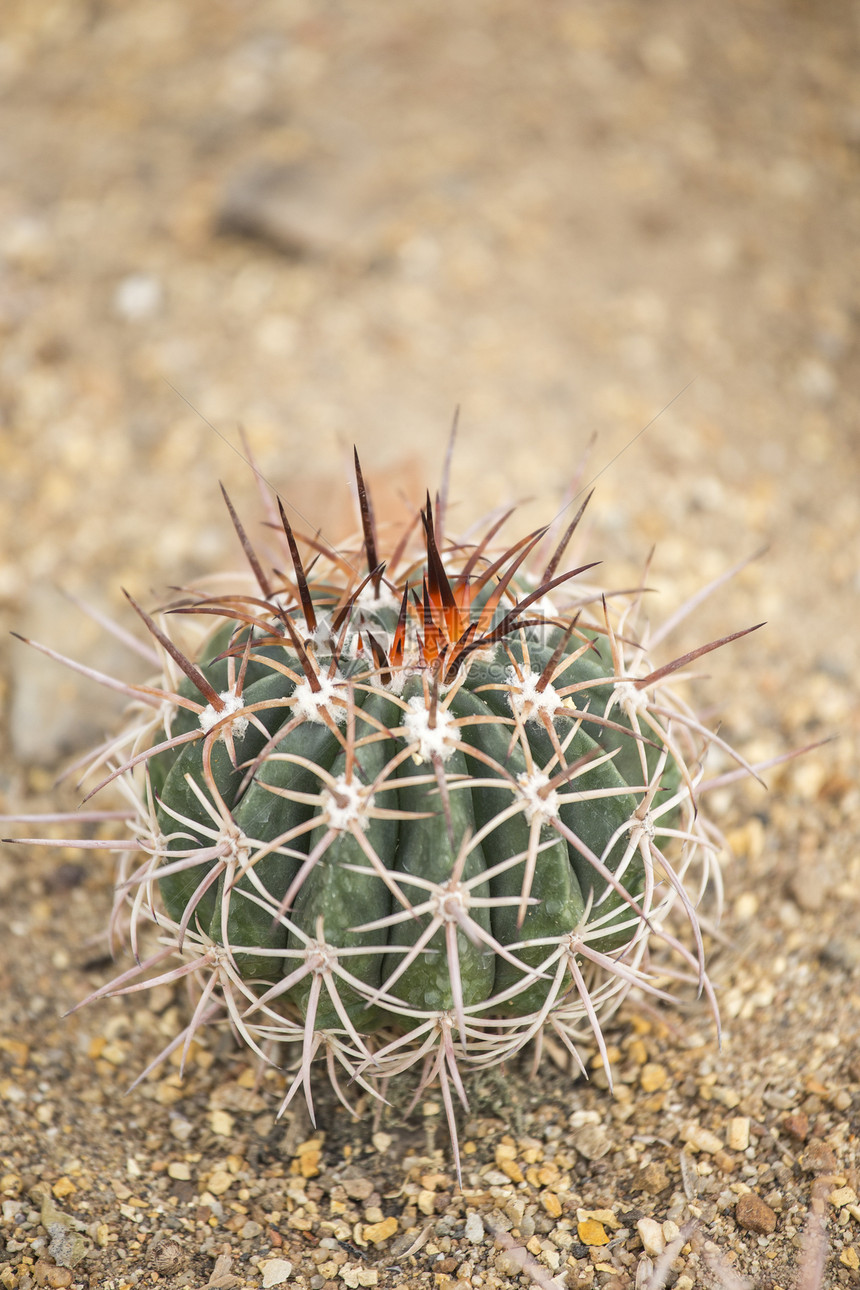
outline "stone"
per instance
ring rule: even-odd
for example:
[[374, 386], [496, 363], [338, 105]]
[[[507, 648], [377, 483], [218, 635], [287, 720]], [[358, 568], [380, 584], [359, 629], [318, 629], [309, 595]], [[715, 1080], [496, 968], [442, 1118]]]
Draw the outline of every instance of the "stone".
[[740, 1196], [735, 1209], [735, 1215], [738, 1225], [747, 1230], [762, 1234], [771, 1234], [775, 1229], [777, 1221], [777, 1216], [770, 1206], [754, 1193], [750, 1192]]
[[478, 1244], [484, 1240], [485, 1232], [483, 1222], [479, 1214], [471, 1211], [466, 1218], [465, 1227], [465, 1235], [467, 1240], [474, 1244]]
[[262, 1283], [264, 1290], [284, 1284], [289, 1280], [292, 1272], [292, 1264], [287, 1260], [280, 1258], [273, 1258], [261, 1262], [260, 1269], [263, 1274], [263, 1279]]
[[234, 1180], [231, 1174], [225, 1170], [221, 1169], [215, 1169], [210, 1176], [206, 1185], [209, 1192], [216, 1196], [223, 1195], [233, 1184]]
[[820, 1139], [814, 1138], [810, 1142], [800, 1158], [800, 1163], [805, 1172], [816, 1174], [836, 1173], [837, 1161], [834, 1151]]
[[645, 1217], [637, 1221], [636, 1227], [642, 1241], [644, 1252], [648, 1255], [653, 1257], [662, 1253], [666, 1244], [666, 1240], [662, 1224], [651, 1218]]
[[378, 1222], [366, 1225], [363, 1230], [364, 1240], [374, 1245], [379, 1244], [387, 1240], [398, 1231], [398, 1221], [396, 1217], [391, 1216]]
[[578, 1223], [577, 1233], [582, 1244], [589, 1246], [600, 1246], [608, 1244], [610, 1239], [603, 1224], [593, 1219], [587, 1219]]
[[724, 1149], [724, 1143], [717, 1135], [695, 1122], [687, 1122], [681, 1130], [681, 1139], [690, 1146], [707, 1154], [714, 1154]]
[[653, 1161], [643, 1168], [640, 1175], [643, 1188], [653, 1195], [659, 1194], [669, 1186], [670, 1181], [665, 1169], [662, 1165]]
[[730, 1117], [728, 1124], [727, 1145], [731, 1150], [744, 1151], [748, 1148], [750, 1140], [750, 1118], [744, 1116]]
[[668, 1073], [665, 1067], [660, 1063], [648, 1062], [643, 1067], [640, 1073], [640, 1085], [644, 1092], [654, 1092], [664, 1087], [668, 1080]]
[[578, 1153], [588, 1160], [595, 1160], [600, 1159], [608, 1153], [612, 1146], [612, 1140], [601, 1124], [585, 1124], [574, 1132], [571, 1136], [571, 1142]]

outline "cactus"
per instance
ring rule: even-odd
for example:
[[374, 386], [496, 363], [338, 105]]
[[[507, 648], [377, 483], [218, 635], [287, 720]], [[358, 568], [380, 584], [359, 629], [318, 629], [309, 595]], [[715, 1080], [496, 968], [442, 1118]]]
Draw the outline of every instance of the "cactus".
[[[189, 593], [153, 618], [133, 602], [163, 662], [163, 677], [149, 686], [125, 686], [133, 701], [128, 727], [94, 757], [103, 783], [118, 785], [128, 806], [113, 926], [124, 925], [136, 957], [144, 921], [158, 925], [160, 949], [91, 997], [129, 992], [148, 980], [196, 979], [200, 997], [187, 1027], [169, 1048], [186, 1047], [199, 1026], [221, 1014], [259, 1057], [288, 1067], [285, 1106], [302, 1089], [312, 1109], [311, 1065], [322, 1057], [342, 1101], [349, 1081], [377, 1094], [390, 1076], [415, 1068], [416, 1095], [438, 1080], [457, 1151], [452, 1087], [465, 1103], [463, 1072], [504, 1061], [547, 1032], [561, 1042], [581, 1068], [580, 1044], [591, 1041], [606, 1056], [602, 1025], [633, 986], [664, 998], [649, 969], [649, 943], [659, 934], [687, 978], [710, 993], [695, 906], [716, 869], [719, 835], [702, 811], [704, 752], [720, 741], [667, 684], [667, 678], [742, 631], [656, 668], [634, 626], [642, 611], [642, 588], [610, 595], [582, 582], [591, 565], [559, 571], [586, 503], [567, 526], [531, 533], [499, 553], [493, 546], [501, 519], [475, 537], [450, 538], [445, 531], [446, 489], [389, 540], [384, 562], [371, 500], [355, 455], [361, 537], [339, 548], [294, 533], [283, 507], [269, 516], [278, 550], [269, 573], [224, 494], [254, 580], [223, 594]], [[201, 642], [190, 658], [168, 635], [177, 615], [199, 627]], [[692, 949], [665, 926], [671, 908], [680, 907], [692, 932]], [[751, 769], [740, 758], [720, 782]]]

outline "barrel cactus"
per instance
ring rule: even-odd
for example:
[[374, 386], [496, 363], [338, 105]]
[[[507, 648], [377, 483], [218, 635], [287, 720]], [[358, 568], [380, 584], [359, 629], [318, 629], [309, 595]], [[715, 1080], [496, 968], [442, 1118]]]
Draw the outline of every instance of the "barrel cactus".
[[[721, 739], [704, 727], [666, 680], [721, 640], [658, 668], [648, 658], [664, 634], [638, 635], [643, 589], [609, 595], [582, 580], [591, 565], [564, 570], [563, 556], [582, 513], [498, 549], [502, 515], [476, 534], [454, 538], [445, 533], [446, 489], [392, 536], [378, 527], [356, 455], [360, 536], [338, 547], [294, 533], [282, 504], [268, 515], [271, 566], [258, 555], [227, 498], [253, 579], [213, 593], [192, 591], [151, 616], [135, 604], [163, 667], [159, 681], [124, 687], [133, 699], [127, 728], [94, 756], [102, 787], [117, 785], [127, 806], [113, 927], [127, 936], [137, 964], [93, 996], [119, 994], [189, 975], [198, 986], [196, 1009], [169, 1049], [187, 1046], [200, 1025], [223, 1017], [257, 1056], [287, 1069], [286, 1104], [303, 1089], [313, 1115], [311, 1069], [320, 1058], [345, 1102], [356, 1085], [378, 1095], [390, 1077], [413, 1068], [416, 1094], [438, 1081], [456, 1146], [453, 1090], [465, 1102], [464, 1072], [508, 1060], [528, 1043], [553, 1035], [579, 1064], [583, 1042], [606, 1054], [602, 1024], [633, 986], [660, 994], [648, 950], [656, 934], [670, 947], [673, 971], [709, 991], [695, 906], [714, 870], [720, 837], [701, 809], [704, 753]], [[146, 921], [157, 926], [160, 946], [147, 957], [140, 948]], [[676, 934], [666, 923], [672, 907], [680, 908], [693, 934]], [[194, 650], [176, 645], [170, 624], [182, 618], [182, 641], [198, 632]]]

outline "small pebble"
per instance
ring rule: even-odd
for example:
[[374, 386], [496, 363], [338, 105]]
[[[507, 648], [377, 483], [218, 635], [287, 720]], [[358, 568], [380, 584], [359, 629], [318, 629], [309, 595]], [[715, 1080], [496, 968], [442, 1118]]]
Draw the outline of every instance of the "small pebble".
[[583, 1245], [590, 1246], [600, 1246], [608, 1244], [610, 1239], [602, 1223], [592, 1219], [587, 1219], [578, 1223], [577, 1231], [579, 1238]]
[[563, 1212], [561, 1203], [557, 1195], [553, 1192], [544, 1192], [541, 1197], [541, 1202], [544, 1209], [549, 1216], [553, 1218], [560, 1218]]
[[642, 1241], [644, 1252], [650, 1256], [656, 1256], [662, 1253], [665, 1247], [666, 1243], [662, 1224], [653, 1219], [645, 1217], [637, 1221], [636, 1227]]
[[210, 1117], [210, 1127], [213, 1133], [217, 1136], [228, 1137], [233, 1133], [234, 1123], [234, 1117], [226, 1111], [219, 1109], [211, 1112]]
[[435, 1193], [428, 1189], [422, 1189], [418, 1194], [416, 1201], [417, 1207], [420, 1212], [426, 1216], [431, 1217], [435, 1212]]
[[578, 1153], [590, 1161], [600, 1159], [608, 1153], [612, 1146], [612, 1140], [602, 1125], [585, 1124], [571, 1135], [571, 1141]]
[[724, 1145], [722, 1141], [717, 1135], [694, 1122], [689, 1122], [681, 1129], [681, 1139], [692, 1147], [707, 1154], [713, 1154], [723, 1149]]
[[806, 1172], [816, 1174], [835, 1173], [837, 1166], [836, 1158], [832, 1149], [819, 1139], [813, 1138], [799, 1159], [801, 1166]]
[[391, 1216], [378, 1222], [365, 1226], [363, 1230], [364, 1240], [374, 1245], [379, 1244], [391, 1238], [398, 1230], [398, 1221], [396, 1217]]
[[577, 1217], [579, 1224], [591, 1220], [602, 1224], [612, 1230], [618, 1230], [621, 1225], [619, 1220], [613, 1211], [609, 1209], [599, 1209], [589, 1210], [581, 1208], [577, 1210]]
[[739, 1197], [735, 1211], [735, 1216], [739, 1226], [747, 1230], [763, 1234], [771, 1234], [776, 1227], [777, 1217], [774, 1211], [759, 1197], [755, 1193], [749, 1192]]
[[644, 1189], [654, 1196], [669, 1187], [670, 1181], [665, 1169], [660, 1163], [652, 1162], [643, 1168], [641, 1172], [641, 1179]]
[[213, 1171], [209, 1178], [207, 1184], [207, 1190], [216, 1196], [223, 1195], [232, 1185], [234, 1180], [231, 1174], [225, 1170], [221, 1169]]
[[500, 1165], [500, 1169], [507, 1179], [517, 1184], [524, 1181], [524, 1175], [519, 1165], [513, 1160], [505, 1160]]
[[68, 1269], [59, 1267], [41, 1259], [36, 1262], [34, 1269], [36, 1285], [57, 1289], [68, 1286], [72, 1283], [73, 1275]]
[[805, 1141], [808, 1136], [809, 1130], [809, 1118], [805, 1111], [799, 1111], [790, 1114], [785, 1117], [782, 1127], [787, 1134], [798, 1141]]
[[292, 1271], [292, 1264], [286, 1260], [278, 1258], [261, 1261], [260, 1268], [263, 1274], [262, 1286], [266, 1289], [284, 1284], [290, 1279]]
[[367, 1201], [374, 1191], [374, 1185], [372, 1180], [364, 1176], [358, 1177], [346, 1177], [341, 1180], [341, 1185], [349, 1198], [356, 1200], [363, 1201]]
[[659, 1063], [649, 1062], [644, 1065], [640, 1074], [640, 1085], [644, 1092], [650, 1093], [665, 1087], [668, 1081], [668, 1073], [665, 1067]]
[[480, 1215], [475, 1212], [470, 1212], [467, 1217], [464, 1227], [466, 1239], [473, 1244], [477, 1244], [483, 1241], [485, 1236], [485, 1229]]
[[750, 1121], [748, 1117], [738, 1116], [729, 1118], [727, 1137], [727, 1145], [731, 1150], [744, 1151], [748, 1148], [750, 1140]]

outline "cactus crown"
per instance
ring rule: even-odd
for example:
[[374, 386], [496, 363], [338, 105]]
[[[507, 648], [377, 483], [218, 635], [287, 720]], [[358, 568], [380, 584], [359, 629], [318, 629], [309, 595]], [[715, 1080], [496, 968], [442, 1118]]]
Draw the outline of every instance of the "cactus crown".
[[[580, 582], [589, 565], [558, 572], [586, 502], [564, 529], [537, 530], [498, 554], [492, 545], [509, 511], [474, 538], [445, 535], [446, 489], [399, 532], [384, 563], [371, 498], [355, 456], [361, 544], [335, 549], [314, 536], [296, 537], [282, 505], [268, 516], [279, 550], [268, 573], [224, 493], [256, 585], [213, 594], [193, 591], [154, 617], [135, 604], [157, 647], [164, 675], [157, 684], [124, 687], [133, 699], [133, 716], [123, 733], [99, 750], [91, 766], [120, 787], [128, 807], [113, 926], [125, 930], [138, 961], [143, 921], [155, 922], [163, 942], [153, 954], [91, 997], [136, 990], [154, 971], [161, 982], [189, 975], [200, 987], [194, 1016], [169, 1048], [187, 1047], [198, 1026], [221, 1015], [263, 1061], [284, 1062], [290, 1072], [284, 1106], [303, 1089], [312, 1113], [311, 1066], [321, 1056], [344, 1103], [343, 1076], [376, 1095], [389, 1076], [416, 1067], [416, 1094], [439, 1080], [456, 1151], [452, 1087], [465, 1104], [462, 1070], [499, 1063], [547, 1032], [561, 1042], [581, 1069], [580, 1044], [595, 1043], [606, 1060], [602, 1023], [634, 986], [666, 998], [649, 973], [649, 941], [658, 933], [680, 963], [674, 971], [710, 993], [695, 906], [714, 869], [720, 838], [700, 808], [707, 746], [722, 743], [665, 682], [729, 636], [655, 669], [634, 624], [642, 612], [642, 587], [612, 596]], [[197, 651], [181, 651], [168, 634], [174, 614], [207, 626]], [[680, 906], [693, 933], [692, 951], [664, 926], [671, 907]]]

